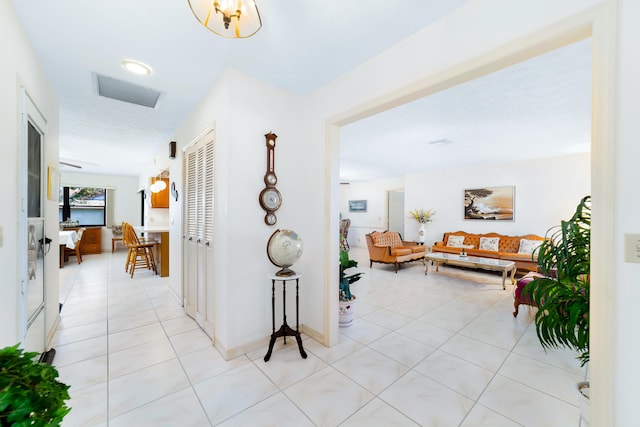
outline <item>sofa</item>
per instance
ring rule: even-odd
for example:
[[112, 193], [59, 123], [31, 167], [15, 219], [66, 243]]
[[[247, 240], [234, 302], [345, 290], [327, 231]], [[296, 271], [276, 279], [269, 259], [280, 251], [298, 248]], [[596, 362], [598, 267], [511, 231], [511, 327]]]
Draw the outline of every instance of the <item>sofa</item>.
[[474, 234], [461, 231], [444, 233], [443, 240], [435, 243], [432, 248], [432, 252], [437, 252], [458, 254], [464, 249], [469, 256], [474, 256], [514, 261], [517, 269], [531, 271], [538, 271], [537, 257], [537, 248], [545, 239], [539, 236], [530, 234], [519, 236], [509, 236], [496, 233]]
[[370, 269], [374, 262], [388, 264], [394, 264], [396, 274], [400, 264], [418, 260], [424, 260], [425, 250], [425, 246], [411, 241], [404, 241], [398, 232], [387, 231], [383, 232], [373, 232], [365, 235], [370, 259]]

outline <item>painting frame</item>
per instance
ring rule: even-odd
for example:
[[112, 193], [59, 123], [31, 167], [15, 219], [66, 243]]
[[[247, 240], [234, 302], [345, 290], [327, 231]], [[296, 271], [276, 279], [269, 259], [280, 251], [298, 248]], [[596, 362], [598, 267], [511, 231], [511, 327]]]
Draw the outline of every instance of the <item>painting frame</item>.
[[349, 200], [349, 212], [367, 212], [367, 200]]
[[47, 177], [48, 177], [47, 184], [47, 200], [53, 200], [58, 201], [59, 197], [60, 175], [59, 171], [53, 166], [48, 166]]
[[463, 191], [463, 216], [464, 220], [478, 221], [515, 221], [515, 185], [509, 186], [479, 187], [465, 188]]

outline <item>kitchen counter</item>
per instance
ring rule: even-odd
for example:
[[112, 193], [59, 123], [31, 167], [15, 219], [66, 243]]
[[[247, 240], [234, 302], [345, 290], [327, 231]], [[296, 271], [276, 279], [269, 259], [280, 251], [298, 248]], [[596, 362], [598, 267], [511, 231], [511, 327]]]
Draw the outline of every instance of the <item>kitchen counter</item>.
[[165, 225], [161, 226], [139, 226], [133, 227], [140, 232], [149, 233], [156, 233], [169, 232], [169, 227], [168, 225]]

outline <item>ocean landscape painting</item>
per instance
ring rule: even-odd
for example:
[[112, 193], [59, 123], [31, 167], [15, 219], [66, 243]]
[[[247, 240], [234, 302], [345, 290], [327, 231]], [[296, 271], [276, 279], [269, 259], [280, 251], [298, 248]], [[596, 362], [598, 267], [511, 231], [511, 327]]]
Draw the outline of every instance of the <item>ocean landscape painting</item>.
[[489, 187], [464, 190], [464, 220], [499, 220], [514, 221], [514, 200], [515, 186], [503, 186], [501, 187]]

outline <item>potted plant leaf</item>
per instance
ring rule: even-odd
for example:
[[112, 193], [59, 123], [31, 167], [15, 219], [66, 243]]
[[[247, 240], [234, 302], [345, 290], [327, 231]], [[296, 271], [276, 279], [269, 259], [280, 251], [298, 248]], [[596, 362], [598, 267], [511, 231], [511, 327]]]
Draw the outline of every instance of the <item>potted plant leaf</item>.
[[[573, 216], [547, 232], [546, 239], [539, 248], [538, 261], [540, 272], [545, 276], [531, 281], [523, 290], [523, 294], [528, 295], [538, 308], [535, 318], [536, 333], [544, 349], [563, 347], [578, 351], [578, 358], [583, 366], [589, 362], [589, 319], [590, 277], [590, 249], [591, 197], [587, 196], [580, 201]], [[586, 402], [586, 413], [581, 414], [588, 424], [588, 383], [578, 383], [578, 388], [583, 398], [581, 402]]]
[[347, 274], [346, 269], [357, 267], [357, 261], [350, 259], [348, 251], [340, 250], [340, 271], [339, 294], [339, 327], [349, 327], [353, 322], [353, 317], [355, 310], [355, 304], [356, 296], [351, 293], [350, 285], [358, 281], [364, 273], [360, 272], [353, 274]]
[[38, 353], [32, 352], [25, 352], [16, 345], [0, 349], [0, 426], [59, 426], [66, 414], [71, 410], [64, 402], [70, 398], [68, 391], [69, 387], [57, 380], [58, 372], [54, 367], [36, 360]]

